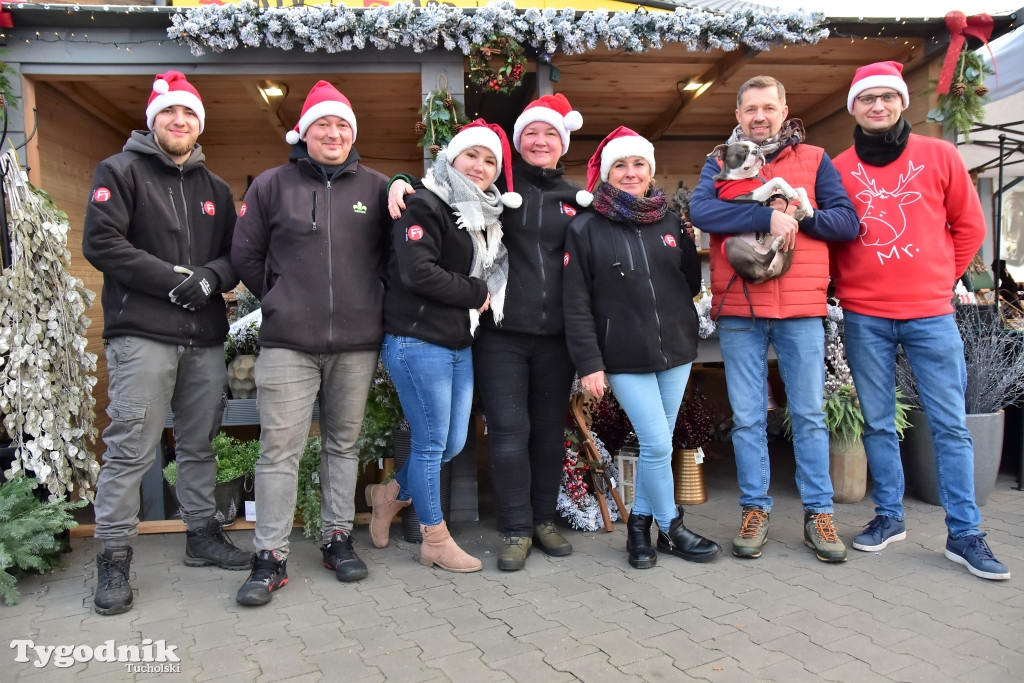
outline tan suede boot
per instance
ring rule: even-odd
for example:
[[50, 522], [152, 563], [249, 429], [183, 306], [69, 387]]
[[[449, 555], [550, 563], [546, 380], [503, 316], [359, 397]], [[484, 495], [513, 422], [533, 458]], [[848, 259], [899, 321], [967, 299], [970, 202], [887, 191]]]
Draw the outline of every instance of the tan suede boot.
[[389, 542], [389, 532], [391, 523], [396, 514], [411, 503], [411, 500], [396, 500], [400, 490], [397, 480], [392, 479], [385, 484], [376, 484], [368, 485], [365, 490], [366, 503], [372, 508], [370, 525], [369, 525], [371, 540], [376, 548], [385, 548]]
[[421, 524], [421, 530], [423, 537], [420, 560], [421, 564], [429, 567], [435, 565], [448, 571], [464, 573], [482, 570], [482, 562], [464, 552], [451, 537], [444, 520], [440, 524], [432, 526], [425, 526]]

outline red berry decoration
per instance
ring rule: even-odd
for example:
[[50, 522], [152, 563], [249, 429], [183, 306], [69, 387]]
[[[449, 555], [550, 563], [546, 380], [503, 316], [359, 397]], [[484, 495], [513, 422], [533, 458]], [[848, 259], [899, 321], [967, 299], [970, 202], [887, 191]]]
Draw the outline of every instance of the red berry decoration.
[[524, 50], [521, 44], [512, 37], [494, 35], [486, 43], [473, 45], [469, 57], [469, 76], [471, 81], [478, 86], [490, 89], [497, 93], [508, 93], [521, 85], [525, 64]]

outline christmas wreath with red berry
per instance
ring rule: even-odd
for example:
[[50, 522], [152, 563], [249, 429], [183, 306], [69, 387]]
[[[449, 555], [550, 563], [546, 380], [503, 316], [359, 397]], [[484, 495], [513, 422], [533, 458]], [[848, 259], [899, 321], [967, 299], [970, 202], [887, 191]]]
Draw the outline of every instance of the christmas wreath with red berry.
[[521, 85], [526, 62], [522, 45], [512, 37], [492, 35], [488, 42], [473, 45], [469, 55], [469, 76], [471, 81], [483, 90], [507, 94]]

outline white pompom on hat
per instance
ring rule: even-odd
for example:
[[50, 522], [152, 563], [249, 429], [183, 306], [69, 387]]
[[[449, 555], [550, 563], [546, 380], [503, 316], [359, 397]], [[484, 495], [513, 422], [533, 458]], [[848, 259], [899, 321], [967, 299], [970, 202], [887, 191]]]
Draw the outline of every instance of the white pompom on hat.
[[541, 122], [549, 124], [558, 131], [562, 142], [561, 156], [568, 151], [570, 140], [570, 132], [578, 130], [582, 127], [583, 122], [582, 115], [577, 111], [573, 110], [566, 97], [562, 93], [542, 96], [528, 105], [514, 123], [513, 142], [517, 151], [521, 151], [520, 140], [522, 133], [526, 127], [535, 122]]
[[907, 85], [902, 76], [903, 64], [893, 61], [886, 61], [873, 63], [859, 68], [855, 73], [848, 96], [848, 110], [852, 115], [855, 98], [865, 90], [878, 87], [888, 87], [900, 93], [904, 109], [909, 106], [909, 94]]
[[652, 177], [656, 168], [653, 144], [630, 128], [620, 125], [603, 139], [588, 162], [587, 189], [577, 192], [577, 201], [583, 206], [589, 206], [593, 200], [593, 192], [599, 183], [607, 181], [610, 168], [619, 159], [636, 156], [643, 158], [649, 163]]
[[357, 121], [348, 99], [336, 88], [326, 81], [320, 80], [312, 87], [305, 100], [299, 120], [294, 129], [286, 133], [286, 141], [293, 145], [303, 139], [310, 125], [317, 120], [325, 116], [336, 116], [346, 121], [351, 126], [353, 134], [353, 142], [355, 142], [357, 131]]
[[507, 138], [502, 128], [496, 124], [489, 123], [479, 118], [461, 127], [445, 148], [449, 165], [457, 156], [470, 147], [479, 146], [485, 147], [493, 153], [496, 159], [498, 170], [494, 180], [504, 172], [506, 180], [507, 192], [502, 195], [501, 200], [506, 207], [517, 208], [522, 205], [522, 197], [514, 191], [513, 183], [511, 153]]
[[156, 115], [165, 108], [176, 105], [182, 105], [194, 111], [199, 120], [199, 132], [203, 133], [205, 122], [205, 109], [198, 91], [192, 84], [188, 82], [184, 74], [178, 71], [168, 71], [156, 76], [152, 87], [152, 91], [146, 107], [147, 127], [152, 130]]

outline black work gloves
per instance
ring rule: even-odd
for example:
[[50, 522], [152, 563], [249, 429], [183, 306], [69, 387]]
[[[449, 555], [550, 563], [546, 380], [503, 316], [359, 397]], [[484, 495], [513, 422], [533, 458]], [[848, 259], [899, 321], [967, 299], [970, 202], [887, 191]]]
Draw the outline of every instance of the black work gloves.
[[212, 296], [216, 294], [220, 283], [217, 275], [210, 268], [187, 266], [174, 266], [174, 272], [185, 275], [185, 279], [169, 292], [169, 297], [171, 301], [191, 311], [198, 310], [208, 303]]

